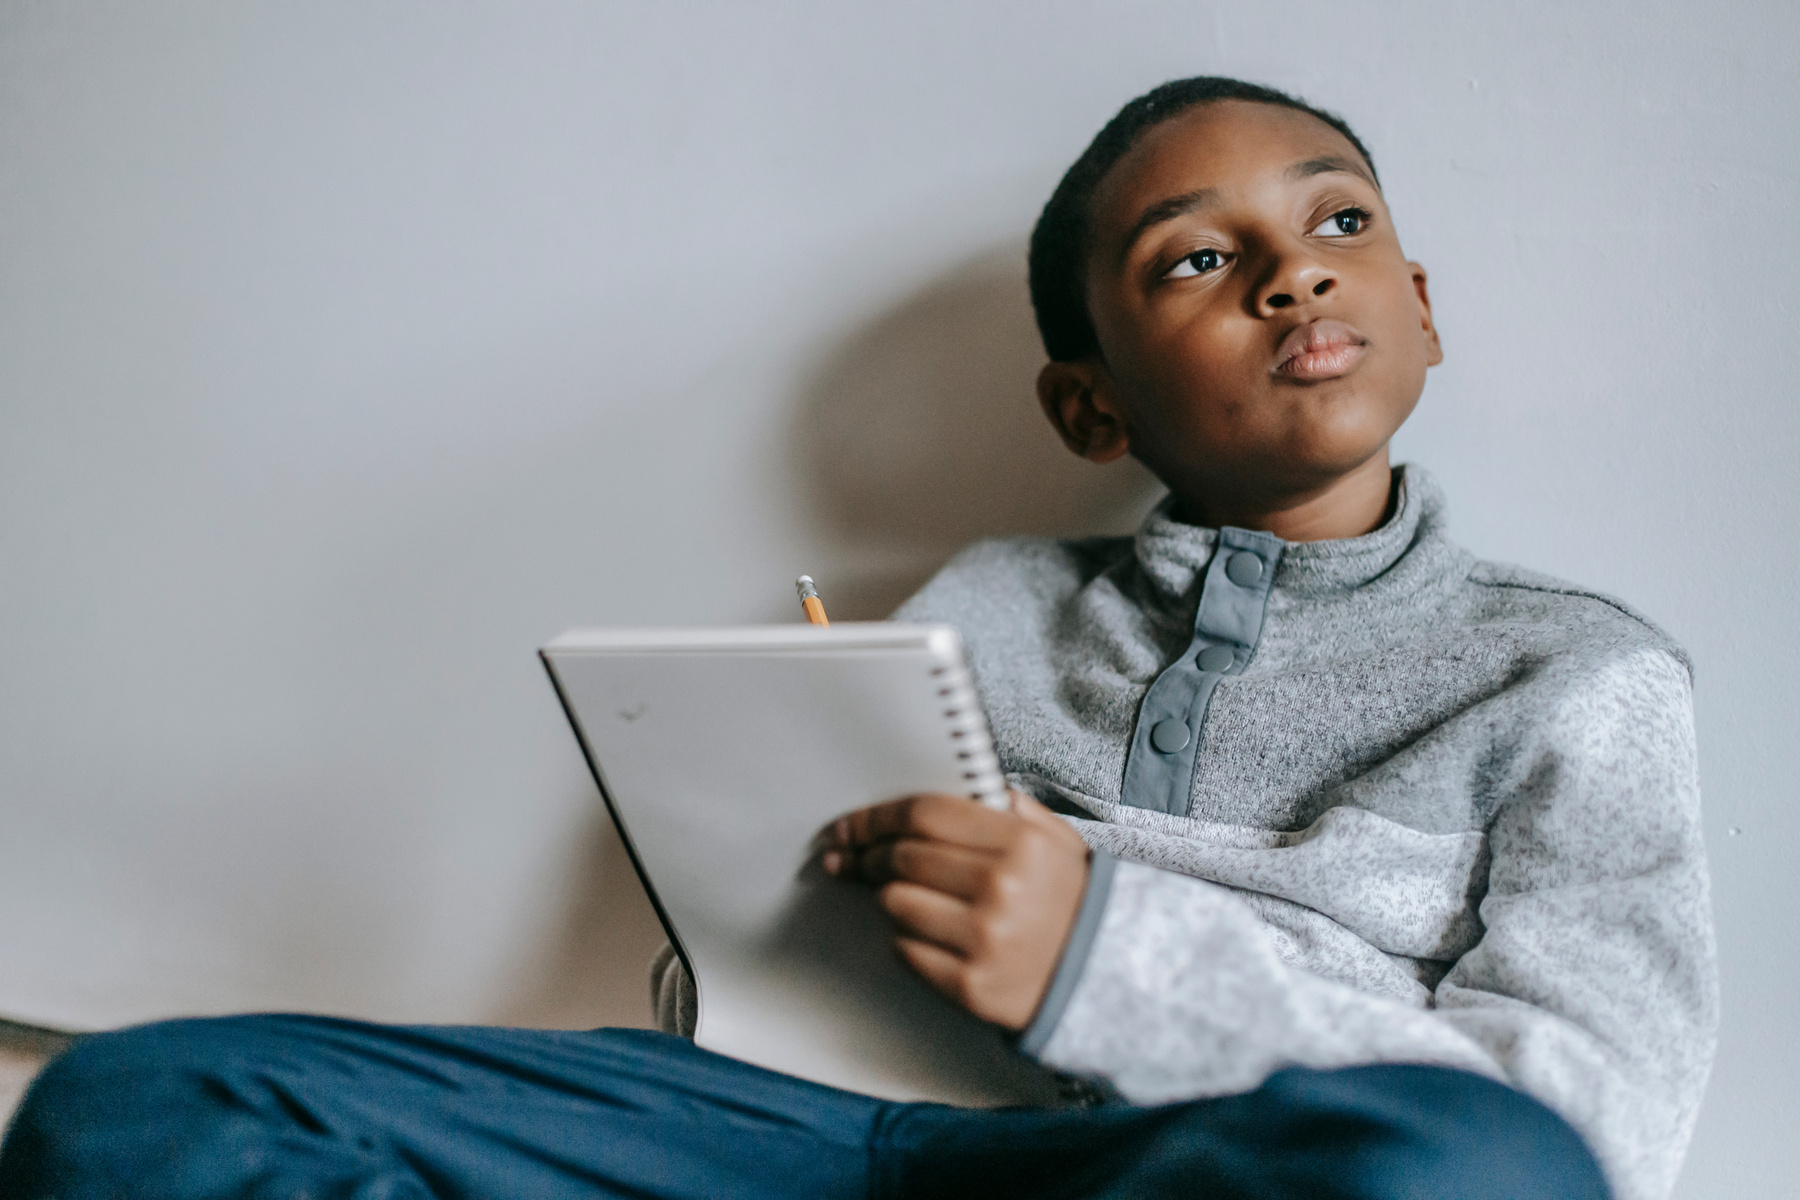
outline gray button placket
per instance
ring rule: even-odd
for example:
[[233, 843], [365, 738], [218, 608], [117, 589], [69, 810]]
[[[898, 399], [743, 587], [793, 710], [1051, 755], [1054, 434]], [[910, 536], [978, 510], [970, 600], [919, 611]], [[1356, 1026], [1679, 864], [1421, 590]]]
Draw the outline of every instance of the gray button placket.
[[1228, 527], [1220, 530], [1218, 543], [1204, 576], [1192, 643], [1151, 685], [1141, 705], [1125, 767], [1122, 800], [1129, 805], [1177, 815], [1187, 815], [1201, 727], [1213, 692], [1223, 676], [1239, 673], [1247, 666], [1260, 634], [1269, 591], [1285, 543], [1270, 534]]

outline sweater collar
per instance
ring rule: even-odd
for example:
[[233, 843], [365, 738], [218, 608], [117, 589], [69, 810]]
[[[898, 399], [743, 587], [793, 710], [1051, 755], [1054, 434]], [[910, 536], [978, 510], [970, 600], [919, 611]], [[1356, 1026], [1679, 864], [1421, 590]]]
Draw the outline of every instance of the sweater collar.
[[[1442, 536], [1444, 499], [1436, 481], [1421, 467], [1406, 463], [1395, 469], [1399, 497], [1392, 517], [1378, 529], [1360, 537], [1301, 543], [1285, 542], [1273, 588], [1304, 595], [1354, 590], [1384, 574], [1421, 540]], [[1218, 542], [1218, 529], [1179, 523], [1168, 516], [1173, 496], [1156, 505], [1135, 536], [1134, 552], [1140, 568], [1157, 592], [1176, 600], [1189, 595], [1198, 582]]]

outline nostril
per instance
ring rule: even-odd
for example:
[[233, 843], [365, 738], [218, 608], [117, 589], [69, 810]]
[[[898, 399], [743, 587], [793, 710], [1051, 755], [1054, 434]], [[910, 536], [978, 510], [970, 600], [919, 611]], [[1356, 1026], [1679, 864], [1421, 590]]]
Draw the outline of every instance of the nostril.
[[1329, 278], [1320, 281], [1312, 290], [1312, 294], [1316, 296], [1325, 294], [1333, 285], [1333, 280]]
[[1278, 309], [1283, 308], [1293, 303], [1293, 298], [1287, 294], [1274, 294], [1267, 298], [1266, 302], [1268, 306], [1273, 309]]

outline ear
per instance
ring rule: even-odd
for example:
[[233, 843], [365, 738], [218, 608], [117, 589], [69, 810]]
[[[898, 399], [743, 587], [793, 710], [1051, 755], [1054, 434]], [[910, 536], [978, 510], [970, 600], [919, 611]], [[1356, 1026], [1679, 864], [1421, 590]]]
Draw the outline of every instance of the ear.
[[1440, 339], [1433, 323], [1427, 284], [1427, 272], [1417, 261], [1408, 264], [1420, 308], [1423, 333], [1426, 345], [1428, 366], [1436, 366], [1444, 360]]
[[1074, 453], [1093, 462], [1103, 464], [1117, 460], [1129, 451], [1129, 436], [1116, 401], [1116, 392], [1108, 368], [1096, 357], [1067, 362], [1052, 361], [1044, 367], [1037, 378], [1037, 393], [1042, 409], [1066, 445]]

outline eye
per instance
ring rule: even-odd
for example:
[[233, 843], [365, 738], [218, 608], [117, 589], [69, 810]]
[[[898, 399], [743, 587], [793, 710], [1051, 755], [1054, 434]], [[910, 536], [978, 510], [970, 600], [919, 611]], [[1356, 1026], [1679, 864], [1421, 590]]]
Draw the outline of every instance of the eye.
[[1219, 251], [1209, 247], [1194, 252], [1184, 257], [1165, 273], [1164, 279], [1193, 277], [1208, 273], [1217, 269], [1223, 265], [1223, 258]]
[[1332, 238], [1349, 236], [1366, 230], [1372, 216], [1367, 210], [1352, 206], [1332, 214], [1310, 232], [1314, 236]]

